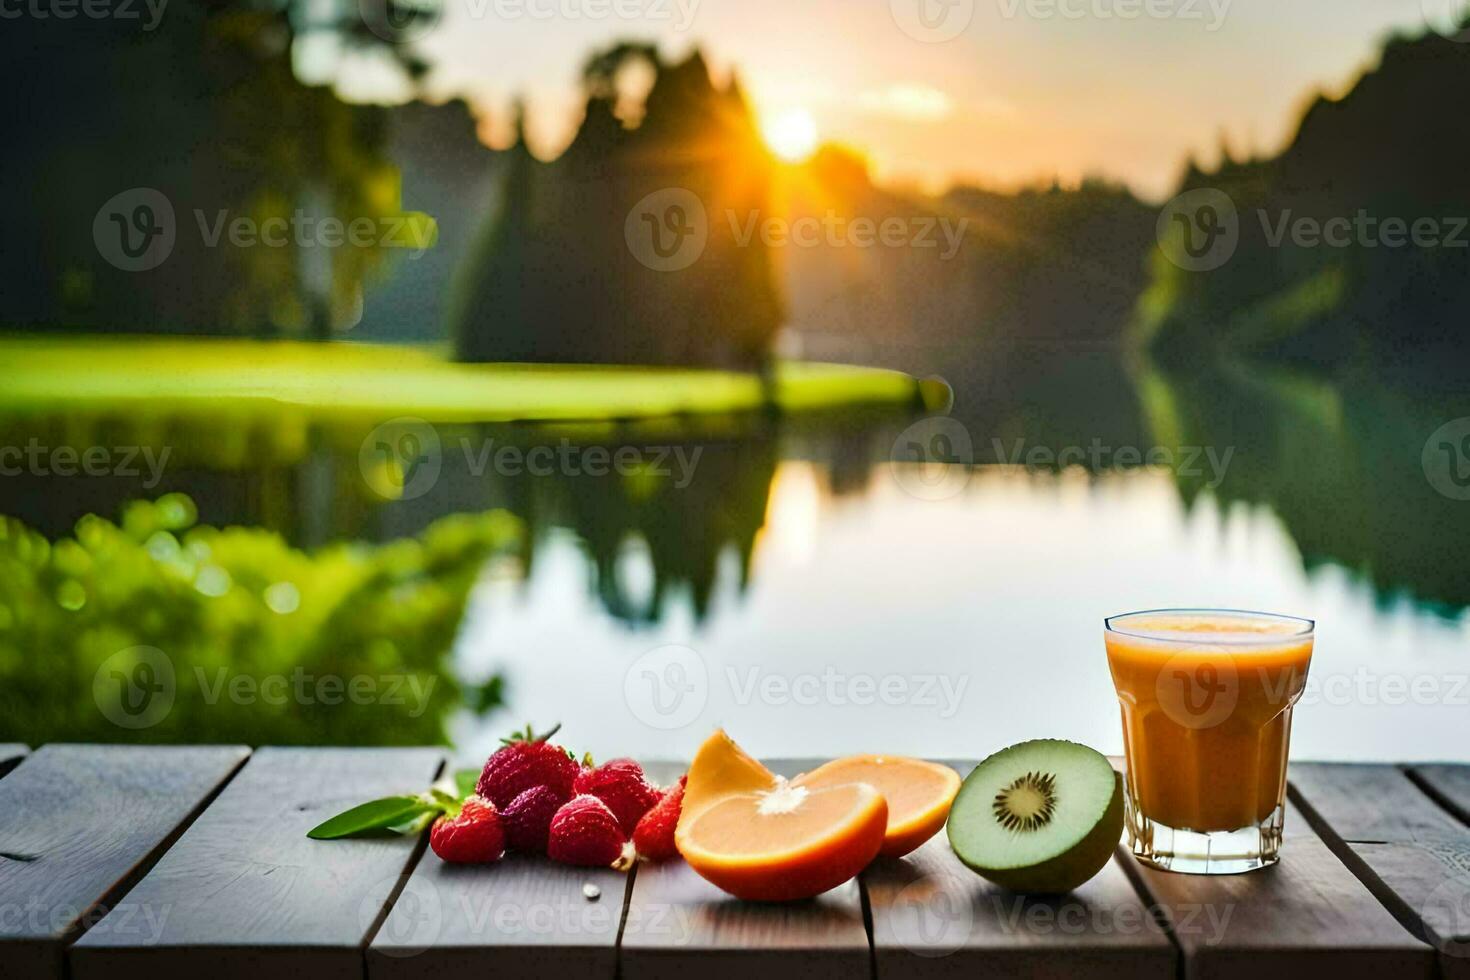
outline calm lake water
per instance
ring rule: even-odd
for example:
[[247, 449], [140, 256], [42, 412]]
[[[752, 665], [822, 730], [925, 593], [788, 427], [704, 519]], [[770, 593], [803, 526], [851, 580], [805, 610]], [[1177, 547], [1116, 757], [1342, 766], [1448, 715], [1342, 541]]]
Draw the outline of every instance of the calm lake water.
[[[1068, 737], [1114, 753], [1123, 747], [1102, 637], [1105, 615], [1174, 605], [1260, 609], [1316, 619], [1319, 628], [1307, 694], [1296, 715], [1292, 752], [1297, 759], [1470, 759], [1470, 573], [1470, 505], [1459, 481], [1470, 467], [1440, 435], [1470, 421], [1470, 406], [1404, 394], [1405, 388], [1220, 368], [1180, 377], [1130, 369], [1106, 355], [1038, 358], [965, 389], [951, 418], [720, 419], [638, 436], [620, 429], [597, 436], [601, 448], [676, 449], [695, 462], [685, 479], [497, 472], [482, 451], [493, 446], [563, 447], [566, 433], [526, 427], [439, 427], [433, 485], [392, 503], [371, 494], [358, 450], [370, 440], [311, 421], [269, 453], [248, 439], [191, 438], [178, 419], [159, 423], [177, 458], [156, 487], [135, 480], [19, 476], [0, 481], [0, 508], [55, 539], [87, 511], [114, 516], [125, 500], [180, 490], [197, 501], [201, 523], [259, 525], [306, 549], [339, 540], [394, 541], [449, 515], [509, 509], [528, 527], [523, 548], [484, 567], [444, 668], [473, 686], [499, 674], [507, 706], [483, 715], [435, 702], [465, 756], [487, 753], [511, 729], [561, 721], [566, 744], [608, 755], [685, 756], [718, 724], [758, 754], [828, 755], [864, 750], [973, 758], [1025, 737]], [[55, 419], [48, 429], [111, 446], [148, 424], [113, 433], [115, 421]], [[7, 437], [20, 446], [42, 423], [22, 418]], [[267, 419], [252, 432], [288, 431]]]
[[[1308, 689], [1294, 722], [1294, 759], [1470, 759], [1469, 617], [1432, 611], [1406, 599], [1384, 601], [1369, 584], [1333, 564], [1308, 571], [1290, 533], [1270, 508], [1201, 497], [1185, 508], [1171, 471], [1034, 473], [1021, 467], [985, 466], [951, 475], [963, 488], [940, 501], [915, 497], [903, 467], [877, 467], [863, 490], [834, 496], [821, 466], [790, 458], [777, 466], [746, 589], [739, 589], [739, 561], [732, 553], [702, 621], [687, 602], [673, 602], [660, 622], [634, 627], [611, 614], [588, 587], [588, 559], [575, 533], [552, 534], [528, 579], [491, 574], [475, 593], [455, 657], [469, 673], [505, 668], [515, 717], [562, 721], [568, 743], [646, 756], [686, 755], [718, 724], [756, 753], [830, 755], [865, 750], [973, 758], [1031, 736], [1070, 738], [1116, 754], [1122, 749], [1117, 710], [1103, 648], [1102, 619], [1113, 612], [1169, 606], [1223, 606], [1277, 611], [1316, 618], [1318, 635]], [[459, 742], [472, 753], [490, 750], [506, 724], [463, 720]], [[649, 589], [654, 575], [646, 550], [630, 542], [619, 555], [625, 579]]]

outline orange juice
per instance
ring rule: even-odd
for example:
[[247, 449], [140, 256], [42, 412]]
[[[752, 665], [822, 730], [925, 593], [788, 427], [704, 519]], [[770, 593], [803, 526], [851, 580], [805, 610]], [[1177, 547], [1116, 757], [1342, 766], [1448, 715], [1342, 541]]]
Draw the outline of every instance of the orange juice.
[[1159, 848], [1160, 836], [1187, 838], [1210, 855], [1221, 856], [1223, 841], [1189, 838], [1246, 832], [1230, 845], [1259, 840], [1261, 854], [1243, 856], [1246, 866], [1225, 865], [1236, 871], [1274, 862], [1284, 802], [1291, 713], [1304, 688], [1313, 646], [1313, 624], [1307, 620], [1265, 614], [1210, 610], [1181, 610], [1129, 614], [1108, 619], [1105, 639], [1111, 672], [1121, 707], [1126, 757], [1130, 834], [1141, 857]]

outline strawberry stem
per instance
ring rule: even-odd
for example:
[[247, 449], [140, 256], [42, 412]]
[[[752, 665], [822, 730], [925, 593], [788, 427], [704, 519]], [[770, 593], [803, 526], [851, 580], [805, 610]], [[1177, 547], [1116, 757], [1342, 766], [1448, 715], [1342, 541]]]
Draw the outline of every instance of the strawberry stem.
[[529, 722], [523, 732], [515, 732], [509, 737], [500, 740], [503, 745], [511, 745], [519, 743], [537, 743], [547, 741], [559, 731], [562, 723], [558, 723], [545, 733], [540, 735], [534, 733], [532, 726]]

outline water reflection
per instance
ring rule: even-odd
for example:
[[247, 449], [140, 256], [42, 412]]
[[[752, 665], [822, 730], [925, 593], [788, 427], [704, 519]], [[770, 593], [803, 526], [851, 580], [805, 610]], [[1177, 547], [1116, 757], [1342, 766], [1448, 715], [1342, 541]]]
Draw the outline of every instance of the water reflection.
[[[414, 663], [444, 676], [435, 720], [468, 744], [504, 726], [471, 710], [495, 708], [503, 690], [517, 716], [582, 710], [554, 676], [586, 676], [589, 718], [637, 723], [607, 706], [631, 661], [662, 642], [696, 648], [728, 695], [721, 717], [774, 726], [787, 708], [732, 699], [752, 669], [879, 671], [892, 664], [977, 686], [952, 718], [843, 712], [831, 739], [850, 744], [866, 731], [913, 730], [915, 751], [939, 751], [917, 737], [939, 725], [951, 753], [973, 752], [972, 699], [1003, 718], [1019, 709], [991, 702], [992, 684], [1021, 690], [1033, 659], [1078, 682], [1049, 685], [1085, 739], [1106, 731], [1090, 688], [1094, 621], [1121, 608], [1167, 604], [1251, 605], [1315, 615], [1323, 621], [1323, 661], [1336, 670], [1464, 672], [1464, 612], [1470, 593], [1461, 558], [1470, 542], [1470, 506], [1437, 490], [1421, 460], [1428, 435], [1455, 416], [1455, 405], [1364, 382], [1347, 389], [1318, 380], [1220, 364], [1185, 373], [1103, 357], [1034, 364], [960, 406], [979, 463], [1039, 463], [975, 467], [954, 497], [932, 501], [905, 491], [890, 461], [907, 418], [751, 417], [554, 429], [526, 425], [438, 426], [439, 472], [428, 491], [385, 502], [362, 467], [366, 431], [317, 419], [23, 418], [0, 423], [0, 445], [147, 446], [173, 453], [161, 476], [63, 476], [30, 472], [0, 479], [0, 510], [53, 540], [69, 536], [84, 513], [116, 515], [127, 500], [182, 492], [197, 501], [200, 524], [254, 527], [280, 538], [257, 547], [303, 569], [306, 555], [342, 540], [445, 548], [457, 609], [438, 609]], [[633, 452], [640, 465], [596, 474], [562, 467], [540, 475], [498, 466], [486, 449]], [[496, 560], [470, 588], [467, 526], [424, 534], [439, 521], [503, 510], [517, 517], [519, 534], [496, 533]], [[1171, 449], [1173, 468], [1148, 467], [1119, 453], [1055, 463], [1063, 448], [1095, 446]], [[11, 690], [35, 688], [45, 661], [16, 655], [2, 663]], [[1341, 711], [1313, 739], [1349, 739], [1365, 717]], [[0, 581], [7, 620], [56, 582], [23, 593]], [[1430, 754], [1427, 739], [1437, 723], [1414, 724], [1397, 754]], [[239, 732], [191, 731], [183, 726], [147, 733], [155, 738], [246, 737]], [[398, 587], [391, 575], [362, 588], [392, 605]], [[96, 658], [133, 642], [121, 618]], [[298, 718], [288, 737], [308, 741], [334, 737]], [[1212, 465], [1183, 466], [1189, 449], [1214, 452]], [[381, 549], [368, 563], [387, 574], [395, 552]], [[631, 726], [625, 752], [657, 730]]]

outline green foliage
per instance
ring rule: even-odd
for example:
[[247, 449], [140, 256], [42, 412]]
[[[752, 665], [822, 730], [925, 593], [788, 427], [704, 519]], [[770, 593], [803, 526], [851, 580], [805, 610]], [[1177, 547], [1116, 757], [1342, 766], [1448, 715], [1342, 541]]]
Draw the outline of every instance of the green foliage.
[[[445, 664], [468, 594], [486, 559], [518, 543], [521, 526], [503, 511], [451, 516], [432, 525], [419, 536], [376, 546], [342, 542], [309, 554], [289, 547], [274, 531], [198, 526], [191, 499], [175, 494], [126, 506], [119, 524], [89, 514], [77, 523], [74, 536], [51, 542], [13, 519], [0, 519], [0, 740], [53, 741], [240, 742], [250, 744], [400, 744], [445, 742], [445, 719], [465, 695]], [[139, 646], [161, 650], [175, 691], [171, 707], [146, 728], [125, 728], [110, 720], [104, 706], [148, 654], [128, 653]]]

